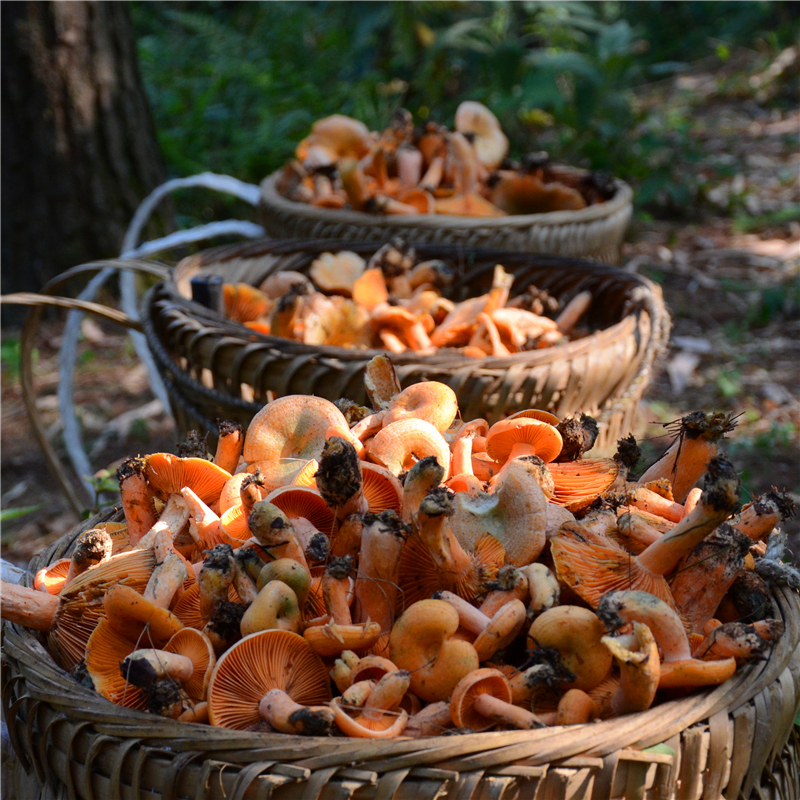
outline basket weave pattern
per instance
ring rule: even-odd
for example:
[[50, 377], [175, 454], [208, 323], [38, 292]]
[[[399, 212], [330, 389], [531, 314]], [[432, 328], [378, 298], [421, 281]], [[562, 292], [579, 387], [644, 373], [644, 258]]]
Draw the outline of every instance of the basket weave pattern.
[[[709, 797], [730, 800], [796, 800], [800, 791], [800, 737], [793, 721], [800, 703], [800, 596], [794, 591], [776, 588], [773, 597], [787, 630], [765, 661], [742, 667], [724, 685], [659, 705], [649, 711], [599, 723], [533, 731], [506, 731], [411, 740], [374, 741], [249, 733], [175, 722], [116, 706], [72, 680], [52, 660], [33, 633], [13, 624], [4, 624], [2, 707], [19, 760], [15, 773], [17, 796], [26, 800], [60, 800], [64, 798], [123, 800], [130, 798], [228, 800], [265, 798], [412, 800], [435, 797], [505, 800], [698, 800]], [[23, 582], [30, 586], [37, 569], [69, 554], [75, 539], [86, 528], [112, 516], [105, 512], [65, 535], [32, 561]], [[642, 752], [658, 744], [665, 744], [669, 750]]]
[[[592, 290], [594, 300], [586, 318], [596, 332], [581, 339], [548, 349], [517, 353], [505, 358], [476, 359], [443, 351], [423, 358], [409, 351], [392, 357], [403, 387], [422, 380], [438, 380], [455, 390], [463, 419], [484, 417], [491, 423], [515, 411], [537, 406], [563, 417], [580, 410], [597, 418], [602, 428], [598, 448], [631, 431], [637, 404], [648, 382], [655, 360], [665, 350], [670, 324], [658, 287], [639, 276], [590, 261], [493, 250], [466, 250], [449, 245], [416, 246], [420, 259], [443, 258], [458, 267], [462, 275], [448, 294], [457, 301], [486, 292], [490, 287], [494, 266], [499, 263], [515, 274], [513, 295], [533, 284], [558, 298], [567, 300], [582, 290]], [[283, 269], [307, 272], [315, 257], [332, 248], [329, 241], [310, 242], [262, 242], [216, 248], [185, 260], [176, 268], [175, 281], [157, 285], [146, 298], [143, 320], [150, 349], [168, 388], [178, 425], [215, 431], [214, 419], [227, 417], [246, 424], [267, 400], [267, 392], [312, 394], [334, 400], [344, 397], [366, 404], [362, 369], [378, 351], [316, 346], [255, 333], [186, 299], [190, 277], [211, 271], [231, 282], [243, 281], [257, 285], [268, 275]], [[338, 245], [367, 257], [378, 248], [373, 243], [342, 242]]]
[[615, 180], [615, 195], [606, 202], [577, 211], [566, 211], [492, 218], [476, 218], [435, 215], [403, 216], [382, 216], [347, 210], [325, 209], [289, 200], [278, 193], [275, 187], [276, 175], [271, 175], [261, 183], [260, 220], [267, 233], [274, 238], [303, 238], [348, 239], [381, 242], [398, 235], [414, 243], [457, 244], [466, 247], [483, 247], [593, 259], [612, 264], [619, 263], [620, 248], [632, 214], [632, 188], [622, 181]]

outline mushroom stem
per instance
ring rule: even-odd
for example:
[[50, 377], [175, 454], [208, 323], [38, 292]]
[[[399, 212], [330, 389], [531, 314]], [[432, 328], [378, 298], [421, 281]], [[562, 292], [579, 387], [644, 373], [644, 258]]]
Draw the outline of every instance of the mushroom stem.
[[182, 684], [191, 679], [194, 673], [194, 664], [190, 658], [179, 654], [156, 649], [140, 649], [133, 652], [125, 658], [121, 665], [122, 674], [129, 683], [145, 689], [151, 686], [153, 681], [164, 679], [173, 679]]
[[736, 424], [732, 415], [721, 413], [708, 414], [702, 411], [697, 411], [683, 417], [677, 424], [670, 423], [670, 427], [677, 428], [675, 439], [664, 454], [640, 476], [639, 483], [644, 483], [661, 478], [668, 478], [672, 483], [672, 491], [676, 502], [683, 503], [689, 491], [705, 472], [709, 463], [717, 454], [719, 440], [735, 428]]
[[183, 585], [189, 576], [189, 571], [183, 558], [174, 553], [169, 555], [159, 564], [155, 568], [143, 593], [145, 599], [162, 608], [169, 608], [176, 593]]
[[560, 333], [566, 335], [572, 331], [591, 305], [592, 301], [592, 293], [588, 291], [584, 291], [577, 294], [570, 300], [559, 314], [555, 321]]
[[359, 563], [359, 570], [355, 585], [356, 605], [355, 620], [362, 623], [371, 620], [379, 623], [383, 631], [388, 632], [393, 624], [398, 585], [400, 558], [405, 540], [409, 532], [409, 527], [405, 525], [394, 511], [389, 510], [376, 514], [364, 514]]
[[648, 592], [636, 590], [610, 592], [602, 597], [597, 610], [597, 615], [608, 630], [613, 631], [628, 622], [639, 622], [648, 626], [664, 656], [664, 662], [687, 660], [691, 658], [691, 650], [684, 626], [679, 615], [664, 602]]
[[352, 566], [352, 558], [333, 558], [322, 575], [321, 586], [325, 607], [330, 616], [332, 621], [338, 625], [349, 625], [353, 623], [350, 611], [350, 589]]
[[289, 519], [278, 507], [266, 500], [255, 503], [249, 518], [249, 526], [254, 536], [273, 558], [290, 558], [296, 560], [308, 569], [305, 553], [292, 524]]
[[423, 500], [430, 491], [440, 485], [445, 476], [445, 471], [434, 455], [419, 460], [407, 473], [404, 482], [402, 517], [403, 522], [412, 523]]
[[232, 541], [222, 529], [219, 516], [189, 487], [181, 488], [181, 493], [189, 509], [189, 532], [199, 549], [206, 549], [221, 543], [228, 543]]
[[2, 602], [0, 606], [0, 616], [4, 620], [19, 624], [29, 629], [50, 632], [57, 611], [60, 605], [60, 601], [58, 596], [21, 586], [10, 582], [2, 581], [0, 585], [2, 589]]
[[122, 507], [127, 525], [129, 538], [132, 546], [136, 546], [139, 541], [153, 526], [158, 518], [153, 505], [153, 496], [149, 488], [144, 472], [145, 465], [141, 459], [132, 458], [127, 460], [117, 471], [117, 477], [119, 481]]
[[174, 539], [181, 531], [189, 519], [190, 509], [185, 499], [179, 494], [171, 494], [160, 516], [144, 536], [139, 539], [135, 546], [139, 549], [151, 549], [159, 532], [163, 530], [169, 531]]
[[228, 421], [221, 421], [218, 425], [219, 436], [214, 459], [215, 464], [233, 475], [238, 465], [244, 442], [242, 427], [239, 423]]
[[637, 558], [639, 565], [657, 574], [665, 575], [672, 571], [677, 565], [679, 561], [735, 510], [739, 500], [740, 482], [731, 463], [720, 457], [715, 457], [708, 465], [704, 490], [695, 510], [679, 522], [662, 537], [647, 548]]
[[197, 578], [200, 598], [200, 612], [203, 617], [209, 617], [215, 609], [228, 598], [228, 593], [234, 578], [234, 562], [232, 548], [228, 545], [218, 545], [207, 553], [203, 566]]
[[259, 711], [262, 717], [274, 728], [280, 732], [299, 735], [324, 736], [329, 733], [335, 716], [334, 712], [327, 706], [305, 706], [295, 702], [286, 692], [280, 689], [271, 689], [259, 703]]
[[736, 660], [733, 656], [722, 660], [705, 661], [697, 659], [690, 659], [662, 664], [658, 689], [685, 688], [694, 688], [722, 683], [732, 677], [736, 669]]
[[69, 569], [64, 582], [65, 587], [73, 578], [95, 565], [110, 558], [112, 551], [112, 539], [106, 530], [102, 528], [94, 528], [82, 533], [76, 540]]
[[328, 506], [335, 510], [336, 517], [339, 522], [352, 513], [364, 514], [368, 509], [368, 504], [363, 491], [363, 476], [358, 454], [355, 447], [347, 439], [337, 436], [327, 438], [320, 460], [316, 478], [317, 489]]
[[753, 541], [760, 541], [766, 538], [776, 526], [785, 519], [794, 515], [795, 503], [786, 495], [773, 490], [747, 505], [742, 511], [738, 520], [732, 523], [732, 527], [749, 537]]
[[679, 522], [685, 514], [683, 506], [639, 484], [629, 484], [623, 491], [630, 495], [630, 505], [648, 512], [662, 517], [672, 522]]
[[545, 723], [534, 713], [485, 693], [480, 695], [475, 699], [474, 708], [481, 715], [495, 721], [516, 729], [534, 729], [546, 727]]
[[643, 711], [651, 706], [655, 697], [661, 671], [656, 640], [647, 625], [639, 622], [633, 622], [633, 634], [616, 638], [608, 636], [603, 637], [602, 641], [613, 655], [620, 669], [621, 682], [620, 687], [610, 702], [613, 713], [619, 715]]

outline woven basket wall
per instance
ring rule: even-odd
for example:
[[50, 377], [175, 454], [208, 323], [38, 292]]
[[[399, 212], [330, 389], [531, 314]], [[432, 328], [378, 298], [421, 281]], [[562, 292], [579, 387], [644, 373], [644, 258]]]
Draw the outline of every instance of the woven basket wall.
[[[256, 734], [175, 722], [116, 706], [71, 679], [54, 662], [34, 634], [16, 625], [4, 623], [2, 709], [19, 759], [13, 778], [18, 800], [141, 800], [256, 800], [298, 798], [305, 800], [433, 800], [438, 797], [488, 800], [796, 800], [800, 794], [800, 737], [793, 723], [800, 701], [800, 597], [796, 591], [775, 589], [774, 602], [787, 630], [766, 660], [743, 667], [723, 685], [659, 705], [646, 712], [598, 723], [530, 731], [514, 731], [383, 741]], [[23, 583], [31, 585], [37, 569], [69, 554], [76, 536], [90, 526], [114, 516], [105, 512], [65, 535], [32, 560]]]
[[[533, 284], [565, 302], [582, 290], [592, 290], [593, 301], [585, 319], [595, 332], [584, 338], [552, 348], [518, 353], [505, 358], [475, 359], [445, 351], [423, 358], [412, 352], [391, 356], [403, 387], [423, 380], [439, 380], [454, 388], [463, 420], [481, 417], [493, 422], [515, 411], [533, 407], [549, 410], [562, 418], [580, 410], [597, 418], [602, 429], [597, 451], [631, 431], [638, 402], [649, 380], [655, 359], [665, 350], [671, 324], [658, 287], [643, 277], [589, 261], [495, 250], [465, 249], [450, 245], [417, 245], [418, 258], [444, 258], [461, 273], [448, 295], [456, 301], [483, 293], [490, 287], [494, 266], [499, 263], [515, 275], [512, 296]], [[283, 269], [306, 272], [317, 255], [333, 248], [331, 241], [283, 242], [265, 241], [215, 248], [184, 260], [175, 268], [175, 280], [157, 285], [146, 298], [142, 316], [150, 349], [167, 386], [178, 425], [186, 430], [197, 426], [215, 432], [217, 418], [235, 419], [246, 425], [267, 400], [267, 390], [280, 395], [300, 393], [317, 395], [332, 400], [347, 397], [364, 404], [363, 367], [378, 351], [312, 346], [277, 337], [260, 335], [187, 299], [191, 276], [212, 272], [231, 282], [243, 281], [257, 285], [268, 275]], [[368, 257], [380, 246], [374, 243], [339, 242], [334, 249], [349, 249]]]
[[[565, 211], [494, 218], [474, 218], [438, 215], [400, 216], [383, 216], [347, 210], [325, 209], [289, 200], [275, 190], [276, 173], [265, 179], [261, 184], [260, 221], [269, 235], [275, 238], [359, 239], [369, 241], [384, 241], [397, 234], [414, 243], [434, 243], [457, 244], [467, 247], [485, 247], [595, 259], [610, 264], [619, 264], [621, 245], [631, 219], [633, 192], [629, 185], [618, 179], [614, 182], [615, 194], [606, 202], [575, 211]], [[582, 175], [586, 170], [572, 169]]]

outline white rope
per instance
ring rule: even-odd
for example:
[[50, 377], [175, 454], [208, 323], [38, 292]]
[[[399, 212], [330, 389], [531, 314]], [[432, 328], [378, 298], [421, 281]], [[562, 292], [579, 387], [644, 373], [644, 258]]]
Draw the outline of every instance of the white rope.
[[[210, 223], [184, 231], [178, 231], [161, 238], [138, 245], [139, 236], [158, 203], [170, 193], [183, 188], [203, 187], [234, 195], [255, 206], [259, 203], [259, 187], [228, 176], [207, 172], [195, 176], [167, 181], [148, 195], [136, 211], [124, 237], [121, 258], [133, 258], [147, 256], [187, 244], [206, 240], [223, 235], [238, 235], [248, 238], [261, 238], [266, 234], [262, 227], [251, 222], [239, 220], [230, 220]], [[90, 502], [94, 500], [92, 484], [89, 480], [92, 470], [85, 448], [73, 401], [74, 373], [81, 322], [85, 312], [73, 310], [68, 313], [62, 346], [59, 353], [59, 378], [58, 397], [65, 447], [70, 461]], [[150, 352], [144, 335], [135, 331], [129, 331], [137, 355], [146, 368], [151, 389], [166, 409], [170, 408], [168, 394]], [[119, 278], [121, 309], [132, 319], [139, 320], [138, 295], [136, 288], [136, 277], [131, 271], [122, 270]], [[79, 295], [80, 300], [93, 300], [98, 291], [117, 269], [107, 268], [100, 271]]]

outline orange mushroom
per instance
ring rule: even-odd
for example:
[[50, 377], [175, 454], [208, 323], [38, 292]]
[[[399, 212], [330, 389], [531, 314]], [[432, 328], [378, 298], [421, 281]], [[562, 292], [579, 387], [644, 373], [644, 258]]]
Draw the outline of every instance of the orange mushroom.
[[275, 729], [286, 733], [324, 735], [330, 730], [334, 715], [327, 705], [331, 699], [329, 678], [324, 664], [302, 637], [289, 631], [271, 630], [252, 634], [238, 641], [217, 662], [208, 687], [209, 717], [212, 725], [241, 730], [265, 720]]
[[545, 727], [541, 719], [531, 712], [512, 704], [512, 696], [510, 687], [503, 673], [498, 670], [489, 668], [481, 668], [473, 671], [464, 676], [454, 688], [450, 702], [451, 716], [456, 727], [478, 731], [487, 730], [499, 723], [512, 728], [523, 729], [533, 729]]
[[606, 636], [601, 640], [610, 651], [619, 667], [621, 676], [620, 688], [611, 700], [611, 709], [615, 715], [619, 715], [644, 711], [652, 705], [658, 687], [661, 669], [656, 641], [647, 625], [634, 621], [632, 634], [614, 637]]

